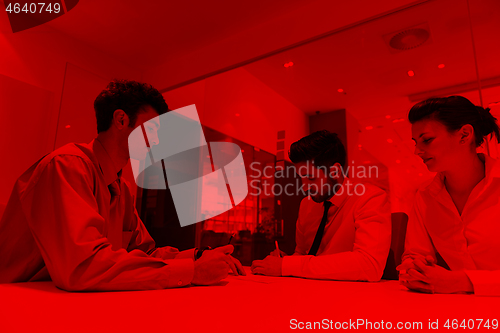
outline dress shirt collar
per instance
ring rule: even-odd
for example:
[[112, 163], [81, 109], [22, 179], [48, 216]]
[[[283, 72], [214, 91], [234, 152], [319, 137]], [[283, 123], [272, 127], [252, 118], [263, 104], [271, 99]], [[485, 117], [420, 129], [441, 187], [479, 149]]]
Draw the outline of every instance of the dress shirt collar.
[[106, 185], [108, 186], [115, 181], [121, 176], [121, 170], [117, 171], [115, 166], [111, 158], [105, 149], [100, 141], [96, 137], [90, 144], [97, 159], [101, 170], [103, 174]]
[[345, 177], [344, 176], [344, 180], [342, 184], [342, 187], [338, 189], [336, 194], [331, 198], [326, 201], [330, 201], [334, 206], [338, 207], [342, 206], [341, 205], [348, 195], [348, 190], [347, 185], [349, 181], [352, 185], [352, 183], [349, 178]]
[[[497, 163], [497, 160], [489, 156], [482, 153], [478, 153], [478, 157], [485, 163], [485, 184], [489, 184], [494, 178], [500, 178], [500, 163]], [[444, 174], [440, 172], [434, 178], [430, 183], [430, 184], [425, 187], [431, 195], [436, 196], [442, 191], [445, 190], [444, 179]]]

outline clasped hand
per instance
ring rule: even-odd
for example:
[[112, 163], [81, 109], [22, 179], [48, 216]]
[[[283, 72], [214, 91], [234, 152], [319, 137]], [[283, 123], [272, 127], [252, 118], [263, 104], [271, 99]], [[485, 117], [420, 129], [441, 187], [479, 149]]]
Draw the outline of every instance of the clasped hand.
[[396, 268], [400, 272], [399, 279], [401, 284], [411, 290], [427, 293], [456, 293], [473, 292], [473, 286], [464, 271], [450, 271], [440, 266], [436, 265], [435, 259], [431, 256], [426, 256], [425, 258], [421, 257], [414, 259], [408, 259]]

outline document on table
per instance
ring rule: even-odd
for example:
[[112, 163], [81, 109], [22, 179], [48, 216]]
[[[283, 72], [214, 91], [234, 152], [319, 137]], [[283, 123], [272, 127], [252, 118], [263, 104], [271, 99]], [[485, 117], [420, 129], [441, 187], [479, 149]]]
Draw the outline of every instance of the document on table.
[[242, 275], [235, 276], [231, 276], [231, 279], [234, 279], [243, 281], [247, 281], [257, 283], [270, 284], [279, 282], [287, 278], [285, 277], [273, 277], [260, 275], [248, 274], [245, 276], [240, 276]]

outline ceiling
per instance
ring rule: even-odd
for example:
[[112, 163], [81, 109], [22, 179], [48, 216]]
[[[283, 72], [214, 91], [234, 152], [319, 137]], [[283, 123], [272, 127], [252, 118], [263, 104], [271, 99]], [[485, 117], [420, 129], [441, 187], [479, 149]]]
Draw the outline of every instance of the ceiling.
[[[466, 0], [434, 0], [378, 19], [374, 21], [347, 29], [327, 38], [301, 46], [245, 66], [245, 69], [307, 114], [314, 115], [316, 111], [324, 112], [345, 109], [359, 121], [361, 131], [358, 144], [377, 159], [394, 170], [403, 178], [417, 182], [431, 176], [420, 159], [412, 154], [414, 149], [409, 123], [405, 120], [408, 110], [415, 103], [408, 100], [413, 94], [436, 95], [442, 88], [446, 94], [460, 93], [469, 98], [476, 104], [480, 103], [477, 91], [468, 92], [456, 91], [452, 87], [461, 84], [477, 82], [470, 26]], [[471, 2], [472, 25], [480, 77], [486, 79], [500, 77], [500, 67], [498, 63], [500, 27], [500, 0], [475, 0]], [[397, 52], [389, 47], [385, 36], [418, 25], [428, 26], [431, 38], [421, 46], [410, 50]], [[500, 88], [493, 87], [484, 92], [484, 104], [500, 101]], [[294, 62], [292, 67], [283, 66], [290, 61]], [[407, 75], [410, 70], [414, 72], [414, 76]], [[444, 64], [444, 68], [438, 68], [439, 64]]]
[[76, 9], [46, 24], [83, 43], [107, 54], [116, 56], [137, 69], [146, 70], [199, 49], [268, 21], [286, 13], [300, 8], [309, 2], [305, 0], [275, 0], [229, 1], [225, 0], [211, 1], [147, 1], [119, 0], [81, 0]]

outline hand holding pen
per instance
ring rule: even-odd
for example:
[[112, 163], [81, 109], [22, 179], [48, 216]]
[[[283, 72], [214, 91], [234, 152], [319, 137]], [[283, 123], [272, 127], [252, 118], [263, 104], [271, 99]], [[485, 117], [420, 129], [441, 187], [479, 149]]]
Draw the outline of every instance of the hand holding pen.
[[287, 255], [279, 249], [278, 243], [276, 240], [275, 243], [276, 249], [268, 256], [262, 260], [254, 260], [251, 267], [252, 274], [258, 274], [272, 276], [282, 276], [282, 269], [283, 261], [282, 257]]
[[287, 254], [279, 249], [278, 243], [276, 239], [275, 243], [276, 249], [271, 252], [270, 255], [273, 256], [282, 257], [287, 256]]

